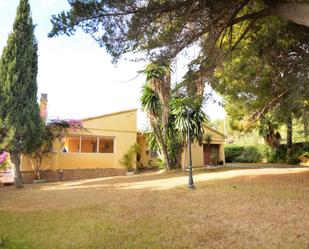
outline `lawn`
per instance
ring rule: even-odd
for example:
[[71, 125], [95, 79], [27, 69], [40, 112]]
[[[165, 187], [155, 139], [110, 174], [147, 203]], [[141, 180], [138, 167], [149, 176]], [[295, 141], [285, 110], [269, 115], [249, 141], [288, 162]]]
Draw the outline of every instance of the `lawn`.
[[196, 190], [186, 189], [186, 173], [180, 172], [142, 174], [134, 176], [99, 179], [26, 186], [22, 189], [6, 188], [0, 191], [0, 235], [2, 242], [2, 248], [37, 248], [41, 249], [92, 248], [132, 248], [136, 249], [167, 248], [281, 248], [309, 249], [309, 169], [263, 169], [206, 171], [202, 170], [195, 172]]

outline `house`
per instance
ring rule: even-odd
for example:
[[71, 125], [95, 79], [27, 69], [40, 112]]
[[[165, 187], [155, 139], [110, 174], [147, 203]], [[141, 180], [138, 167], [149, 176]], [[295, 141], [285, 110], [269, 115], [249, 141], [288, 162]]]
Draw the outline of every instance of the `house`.
[[[52, 151], [48, 156], [43, 159], [42, 166], [42, 177], [48, 181], [71, 180], [93, 178], [126, 174], [126, 168], [121, 165], [120, 161], [125, 153], [129, 150], [132, 145], [138, 142], [141, 147], [141, 153], [137, 159], [142, 165], [152, 167], [158, 165], [157, 153], [148, 150], [145, 135], [137, 132], [137, 109], [132, 109], [94, 117], [82, 119], [83, 126], [86, 130], [71, 129], [62, 141], [55, 140]], [[212, 129], [205, 126], [206, 132], [209, 136], [209, 140], [205, 140], [202, 146], [194, 143], [192, 146], [192, 152], [193, 166], [202, 166], [211, 162], [211, 151], [215, 151], [219, 157], [220, 161], [224, 162], [224, 135]], [[21, 172], [24, 183], [31, 183], [36, 177], [33, 171], [33, 159], [29, 156], [23, 155], [21, 165]], [[42, 95], [41, 100], [41, 113], [46, 113], [47, 101], [47, 95]], [[185, 159], [186, 153], [183, 154], [183, 164], [186, 165]], [[136, 166], [136, 162], [134, 162], [134, 167]]]
[[[42, 169], [45, 169], [42, 176], [49, 181], [68, 180], [82, 179], [126, 174], [126, 169], [119, 163], [122, 157], [136, 141], [137, 133], [136, 109], [123, 111], [84, 119], [82, 119], [83, 126], [86, 130], [71, 129], [62, 142], [56, 140], [53, 145], [53, 152], [43, 159]], [[21, 172], [24, 183], [31, 183], [35, 177], [32, 166], [33, 162], [29, 156], [23, 156], [21, 166]], [[46, 108], [46, 96], [43, 96], [40, 107]]]
[[[225, 135], [205, 125], [204, 128], [204, 137], [202, 145], [200, 145], [196, 142], [192, 143], [191, 147], [192, 159], [192, 166], [197, 167], [209, 165], [215, 162], [223, 164], [225, 163], [224, 145], [225, 141]], [[141, 132], [139, 132], [137, 136], [137, 140], [141, 147], [141, 153], [140, 160], [141, 164], [145, 167], [155, 167], [159, 165], [158, 157], [158, 153], [156, 151], [152, 151], [148, 148], [146, 139], [146, 135]], [[182, 155], [182, 159], [181, 163], [184, 168], [188, 165], [188, 152], [186, 148]]]

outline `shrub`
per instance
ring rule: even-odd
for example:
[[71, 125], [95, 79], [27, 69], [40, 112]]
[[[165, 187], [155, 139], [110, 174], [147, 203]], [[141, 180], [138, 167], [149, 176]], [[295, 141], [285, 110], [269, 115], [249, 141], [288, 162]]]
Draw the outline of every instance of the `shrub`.
[[267, 158], [268, 159], [267, 161], [271, 163], [284, 163], [286, 162], [290, 164], [296, 164], [300, 163], [300, 161], [299, 157], [303, 154], [309, 151], [309, 143], [307, 142], [303, 143], [295, 143], [293, 144], [293, 148], [289, 157], [288, 159], [287, 154], [287, 148], [286, 144], [284, 144], [280, 145], [278, 149], [274, 151], [273, 150]]
[[262, 162], [266, 152], [267, 152], [267, 146], [243, 146], [233, 145], [229, 145], [225, 147], [225, 156], [226, 162], [250, 163], [255, 163]]
[[133, 157], [137, 154], [141, 152], [140, 151], [141, 149], [139, 144], [136, 143], [132, 145], [126, 153], [125, 153], [120, 161], [121, 164], [125, 167], [126, 167], [128, 171], [133, 171], [133, 164], [136, 160], [135, 161]]
[[287, 149], [286, 144], [281, 144], [277, 150], [272, 150], [269, 146], [265, 145], [244, 146], [234, 145], [227, 145], [225, 148], [225, 156], [226, 162], [243, 163], [257, 163], [261, 162], [266, 161], [270, 163], [283, 163], [296, 164], [300, 163], [300, 156], [304, 154], [309, 151], [309, 143], [295, 143], [292, 150], [291, 155], [287, 159]]
[[272, 163], [285, 163], [287, 160], [287, 150], [286, 145], [282, 144], [282, 146], [281, 144], [277, 150], [270, 150], [268, 154], [267, 155], [267, 162]]
[[217, 150], [213, 149], [211, 149], [211, 164], [214, 165], [218, 165], [219, 161], [219, 154]]

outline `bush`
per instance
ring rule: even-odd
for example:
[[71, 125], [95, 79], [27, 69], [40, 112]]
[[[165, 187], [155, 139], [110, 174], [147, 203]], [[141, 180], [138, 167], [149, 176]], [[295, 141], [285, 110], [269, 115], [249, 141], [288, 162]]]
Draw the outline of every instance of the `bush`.
[[134, 170], [133, 164], [136, 162], [138, 168], [138, 164], [135, 159], [134, 161], [134, 156], [136, 156], [136, 154], [139, 154], [141, 149], [139, 144], [136, 143], [132, 145], [126, 153], [125, 153], [120, 161], [121, 164], [125, 167], [126, 167], [129, 172]]
[[226, 162], [250, 163], [257, 163], [262, 162], [265, 157], [265, 153], [268, 151], [267, 146], [260, 145], [258, 146], [243, 146], [233, 145], [229, 145], [225, 147], [225, 156]]
[[271, 150], [270, 148], [269, 154], [268, 152], [266, 159], [267, 157], [267, 162], [272, 163], [285, 163], [287, 160], [287, 150], [286, 145], [280, 145], [278, 149], [276, 150]]
[[283, 144], [279, 146], [278, 150], [272, 151], [267, 158], [268, 159], [267, 161], [271, 163], [281, 163], [298, 164], [301, 162], [300, 161], [299, 157], [303, 154], [309, 151], [309, 144], [308, 142], [306, 143], [295, 143], [293, 144], [293, 148], [289, 157], [288, 159], [287, 154], [287, 148], [286, 144]]
[[309, 151], [309, 143], [295, 143], [292, 150], [291, 155], [287, 158], [287, 149], [286, 144], [281, 144], [277, 150], [272, 150], [269, 146], [265, 145], [246, 146], [232, 145], [227, 145], [225, 148], [225, 156], [226, 162], [243, 163], [257, 163], [261, 162], [266, 161], [270, 163], [283, 163], [296, 164], [300, 163], [299, 157], [305, 153]]

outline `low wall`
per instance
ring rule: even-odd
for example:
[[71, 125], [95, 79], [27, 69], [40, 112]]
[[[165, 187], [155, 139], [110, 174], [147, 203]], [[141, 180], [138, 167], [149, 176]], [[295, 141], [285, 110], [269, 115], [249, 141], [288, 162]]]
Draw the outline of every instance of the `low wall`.
[[[54, 170], [47, 170], [42, 172], [41, 174], [43, 179], [47, 180], [48, 182], [65, 181], [75, 180], [86, 179], [98, 178], [111, 176], [124, 175], [126, 174], [126, 169], [106, 168], [102, 169], [76, 169]], [[36, 178], [36, 176], [33, 171], [23, 171], [22, 173], [21, 171], [22, 178], [24, 183], [33, 183], [33, 180], [37, 179]]]

